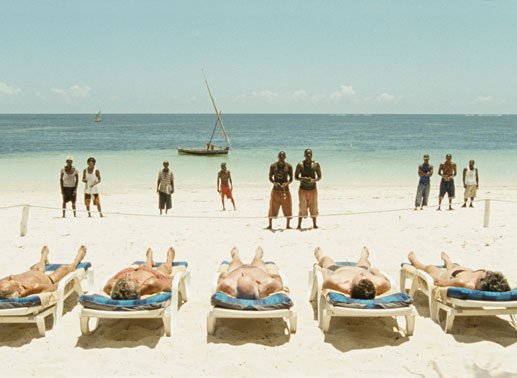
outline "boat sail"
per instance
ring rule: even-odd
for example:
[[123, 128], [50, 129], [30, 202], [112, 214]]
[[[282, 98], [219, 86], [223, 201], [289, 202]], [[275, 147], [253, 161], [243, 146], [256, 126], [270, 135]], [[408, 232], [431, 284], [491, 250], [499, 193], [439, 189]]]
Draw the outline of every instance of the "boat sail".
[[[231, 143], [228, 136], [223, 124], [221, 117], [221, 113], [218, 109], [208, 84], [205, 74], [203, 73], [205, 83], [213, 105], [214, 109], [216, 113], [217, 117], [210, 139], [206, 144], [206, 148], [184, 148], [180, 146], [178, 148], [178, 152], [183, 154], [204, 155], [216, 155], [227, 154], [232, 147]], [[218, 123], [221, 127], [227, 142], [227, 147], [215, 147], [212, 142]]]
[[101, 111], [99, 111], [96, 116], [94, 120], [94, 122], [102, 122], [102, 120], [100, 116], [101, 115]]

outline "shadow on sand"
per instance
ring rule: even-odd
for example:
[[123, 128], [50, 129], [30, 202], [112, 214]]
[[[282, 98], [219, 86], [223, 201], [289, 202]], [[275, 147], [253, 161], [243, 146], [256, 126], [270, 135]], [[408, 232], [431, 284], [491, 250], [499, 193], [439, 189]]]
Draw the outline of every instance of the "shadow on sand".
[[289, 342], [290, 338], [285, 320], [277, 318], [275, 319], [217, 319], [216, 324], [216, 330], [215, 335], [207, 335], [207, 343], [221, 344], [221, 343], [233, 345], [256, 344], [267, 346], [279, 346]]

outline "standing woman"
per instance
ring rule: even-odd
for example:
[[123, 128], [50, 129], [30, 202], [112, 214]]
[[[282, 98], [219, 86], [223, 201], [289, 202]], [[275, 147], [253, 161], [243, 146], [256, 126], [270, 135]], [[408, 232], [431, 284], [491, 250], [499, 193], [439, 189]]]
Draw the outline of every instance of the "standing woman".
[[90, 208], [91, 200], [96, 205], [100, 215], [100, 217], [103, 217], [101, 207], [98, 186], [97, 186], [101, 181], [100, 171], [95, 168], [96, 159], [92, 157], [87, 159], [88, 166], [83, 172], [83, 176], [82, 181], [86, 184], [85, 189], [85, 202], [86, 208], [88, 212], [88, 216], [91, 217]]

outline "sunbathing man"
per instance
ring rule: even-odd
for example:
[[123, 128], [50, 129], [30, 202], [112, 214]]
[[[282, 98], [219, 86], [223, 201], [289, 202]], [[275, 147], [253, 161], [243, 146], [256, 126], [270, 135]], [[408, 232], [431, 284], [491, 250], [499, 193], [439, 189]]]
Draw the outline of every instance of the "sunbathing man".
[[355, 266], [338, 266], [333, 259], [327, 256], [323, 256], [321, 249], [317, 247], [314, 252], [318, 264], [317, 269], [321, 270], [324, 280], [322, 286], [323, 289], [328, 289], [344, 293], [356, 299], [373, 299], [376, 295], [380, 295], [390, 290], [391, 286], [390, 282], [377, 268], [371, 268], [371, 264], [369, 260], [369, 250], [364, 246], [360, 258]]
[[172, 265], [175, 255], [174, 249], [170, 247], [167, 252], [167, 258], [166, 263], [157, 267], [153, 259], [153, 253], [150, 247], [146, 253], [146, 260], [145, 264], [137, 267], [129, 267], [115, 274], [106, 284], [103, 290], [107, 294], [113, 299], [118, 300], [137, 299], [144, 295], [154, 294], [166, 291], [170, 293], [172, 286]]
[[15, 299], [45, 292], [49, 292], [57, 290], [59, 281], [68, 274], [74, 271], [76, 267], [86, 255], [86, 247], [81, 245], [74, 260], [71, 265], [61, 266], [56, 270], [49, 274], [45, 274], [45, 265], [49, 264], [48, 256], [49, 250], [47, 246], [43, 246], [41, 253], [41, 258], [39, 262], [33, 266], [27, 271], [23, 273], [15, 275], [10, 275], [0, 280], [0, 299]]
[[283, 282], [279, 275], [269, 273], [263, 260], [263, 251], [261, 247], [257, 248], [255, 256], [249, 265], [243, 264], [239, 256], [238, 250], [235, 246], [231, 252], [232, 260], [227, 271], [221, 273], [218, 279], [217, 290], [237, 298], [246, 299], [260, 299], [268, 296], [283, 289]]
[[441, 253], [441, 257], [444, 262], [445, 270], [433, 265], [424, 265], [418, 261], [413, 251], [408, 254], [409, 260], [413, 266], [428, 273], [434, 280], [434, 285], [443, 287], [447, 286], [460, 287], [475, 290], [489, 291], [498, 292], [509, 291], [510, 289], [508, 282], [502, 273], [490, 271], [484, 269], [474, 270], [453, 264], [449, 256], [444, 252]]

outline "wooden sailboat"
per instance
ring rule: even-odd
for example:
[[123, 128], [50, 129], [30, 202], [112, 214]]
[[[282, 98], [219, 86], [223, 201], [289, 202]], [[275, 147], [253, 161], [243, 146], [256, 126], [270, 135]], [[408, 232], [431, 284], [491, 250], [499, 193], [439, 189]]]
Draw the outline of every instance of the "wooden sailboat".
[[[178, 152], [182, 154], [203, 155], [215, 155], [228, 154], [228, 153], [232, 146], [223, 124], [221, 117], [221, 114], [218, 110], [208, 84], [204, 71], [203, 74], [210, 98], [217, 116], [217, 119], [212, 132], [210, 139], [206, 144], [206, 148], [184, 148], [180, 146], [178, 148]], [[227, 142], [227, 147], [215, 147], [212, 142], [218, 123], [221, 127]]]
[[101, 115], [101, 111], [99, 111], [96, 116], [94, 120], [94, 122], [102, 122], [102, 120], [100, 116]]

